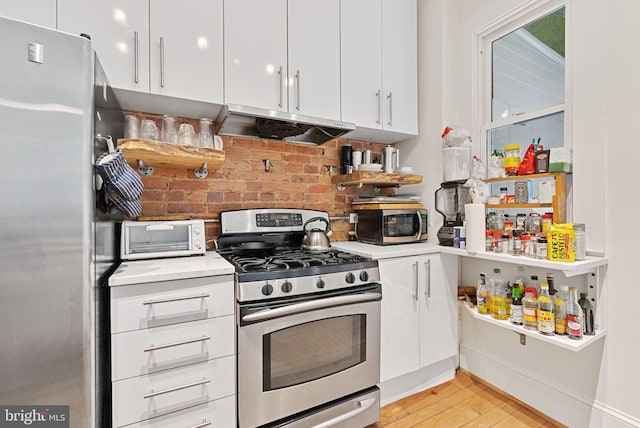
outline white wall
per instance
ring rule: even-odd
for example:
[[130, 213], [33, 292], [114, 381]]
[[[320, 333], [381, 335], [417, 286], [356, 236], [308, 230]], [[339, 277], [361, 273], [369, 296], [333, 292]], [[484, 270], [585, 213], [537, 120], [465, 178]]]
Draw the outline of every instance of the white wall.
[[[640, 352], [640, 330], [637, 325], [638, 280], [640, 271], [634, 237], [636, 220], [630, 212], [640, 205], [633, 189], [640, 151], [635, 125], [639, 118], [640, 80], [637, 76], [640, 58], [635, 31], [640, 18], [640, 3], [626, 0], [567, 0], [567, 55], [568, 95], [573, 107], [567, 111], [570, 137], [574, 148], [574, 221], [587, 224], [588, 250], [607, 254], [609, 263], [600, 306], [607, 331], [605, 339], [578, 353], [567, 351], [531, 339], [522, 347], [513, 333], [463, 317], [461, 363], [464, 367], [569, 426], [611, 427], [640, 426], [640, 409], [637, 390], [640, 385], [640, 373], [636, 366]], [[408, 165], [412, 165], [426, 178], [419, 191], [433, 214], [433, 193], [441, 181], [440, 136], [444, 125], [454, 123], [478, 131], [472, 106], [475, 97], [473, 75], [475, 57], [473, 33], [510, 10], [529, 2], [524, 0], [419, 0], [419, 104], [420, 136], [399, 145]], [[475, 277], [478, 266], [462, 260], [463, 278]], [[441, 218], [434, 213], [434, 224], [428, 231], [433, 242]]]

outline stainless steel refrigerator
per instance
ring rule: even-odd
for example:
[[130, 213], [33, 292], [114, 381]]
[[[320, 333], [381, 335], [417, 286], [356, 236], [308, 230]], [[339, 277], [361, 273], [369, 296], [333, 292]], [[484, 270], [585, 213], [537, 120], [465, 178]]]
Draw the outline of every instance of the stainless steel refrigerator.
[[117, 263], [118, 214], [107, 213], [102, 192], [96, 190], [93, 161], [108, 148], [103, 140], [95, 137], [111, 135], [114, 140], [121, 136], [123, 117], [88, 39], [0, 17], [0, 169], [0, 406], [18, 406], [28, 411], [32, 406], [69, 406], [68, 425], [75, 428], [101, 427], [109, 424], [109, 380], [108, 317], [106, 279]]

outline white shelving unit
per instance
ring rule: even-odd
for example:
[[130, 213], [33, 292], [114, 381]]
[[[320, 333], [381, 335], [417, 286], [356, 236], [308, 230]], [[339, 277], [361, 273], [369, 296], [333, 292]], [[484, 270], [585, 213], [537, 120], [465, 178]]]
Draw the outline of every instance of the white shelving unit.
[[488, 315], [479, 314], [476, 309], [470, 307], [465, 302], [464, 307], [470, 315], [479, 320], [513, 331], [521, 336], [521, 343], [523, 340], [522, 335], [527, 336], [537, 340], [543, 341], [568, 350], [577, 352], [585, 348], [599, 340], [606, 335], [606, 329], [601, 329], [597, 330], [595, 335], [583, 336], [583, 338], [578, 340], [569, 338], [566, 336], [554, 335], [550, 336], [544, 335], [536, 331], [526, 329], [522, 326], [511, 323], [509, 320], [497, 320]]

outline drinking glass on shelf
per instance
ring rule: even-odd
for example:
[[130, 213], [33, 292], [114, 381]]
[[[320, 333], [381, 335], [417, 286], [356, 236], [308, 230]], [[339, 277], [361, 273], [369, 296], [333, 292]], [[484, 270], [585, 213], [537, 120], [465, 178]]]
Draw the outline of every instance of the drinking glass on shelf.
[[178, 144], [189, 146], [197, 147], [198, 142], [196, 133], [192, 125], [187, 123], [183, 123], [179, 125], [178, 134]]
[[153, 120], [146, 119], [142, 121], [140, 129], [140, 138], [148, 140], [158, 140], [159, 136], [158, 135], [158, 130], [156, 124]]
[[162, 120], [161, 136], [161, 140], [170, 143], [177, 143], [178, 138], [177, 125], [176, 118], [172, 116], [168, 115], [163, 115]]
[[212, 125], [212, 119], [202, 118], [201, 117], [200, 122], [199, 147], [203, 148], [207, 148], [214, 149], [214, 140], [211, 127]]
[[126, 115], [124, 125], [124, 137], [128, 139], [136, 139], [140, 138], [140, 124], [139, 120], [136, 116], [132, 115]]

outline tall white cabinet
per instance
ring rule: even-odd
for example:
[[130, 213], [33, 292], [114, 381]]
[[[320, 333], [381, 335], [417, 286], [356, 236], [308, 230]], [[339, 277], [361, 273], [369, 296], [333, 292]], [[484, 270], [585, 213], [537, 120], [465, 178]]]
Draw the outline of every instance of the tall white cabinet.
[[42, 26], [55, 29], [57, 24], [56, 21], [56, 0], [3, 0], [0, 4], [0, 16], [4, 16], [10, 18]]
[[381, 130], [385, 130], [409, 134], [418, 134], [417, 107], [417, 0], [341, 0], [341, 56], [342, 120], [354, 122], [359, 126]]
[[340, 119], [340, 19], [339, 0], [329, 0], [320, 2], [312, 0], [227, 0], [224, 7], [225, 37], [225, 102], [332, 119]]
[[185, 0], [179, 4], [168, 0], [109, 0], [102, 2], [88, 2], [84, 0], [58, 0], [58, 26], [60, 30], [77, 34], [86, 33], [91, 36], [99, 57], [111, 84], [116, 88], [215, 103], [223, 103], [222, 0]]

